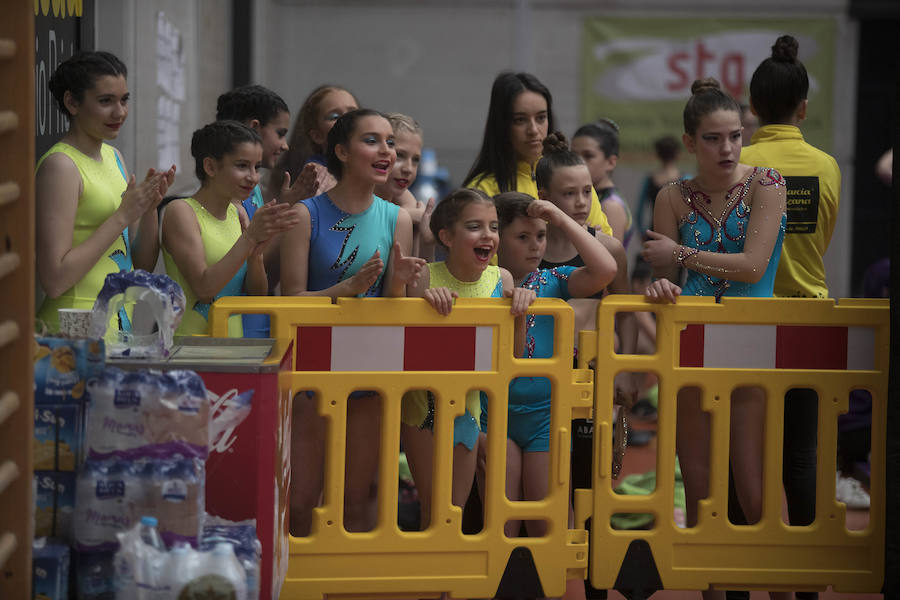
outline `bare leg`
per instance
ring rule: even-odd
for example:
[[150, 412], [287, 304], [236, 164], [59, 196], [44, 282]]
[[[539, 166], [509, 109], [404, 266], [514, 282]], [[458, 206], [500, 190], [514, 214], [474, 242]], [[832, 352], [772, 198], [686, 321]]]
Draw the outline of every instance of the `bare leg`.
[[[536, 501], [546, 498], [548, 492], [550, 465], [549, 452], [524, 452], [522, 460], [522, 484], [525, 500]], [[543, 521], [526, 521], [526, 528], [530, 537], [541, 537], [547, 534], [547, 523]]]
[[381, 426], [381, 397], [373, 394], [348, 400], [345, 479], [344, 520], [345, 529], [350, 532], [371, 531], [377, 524], [366, 517], [373, 512], [368, 509], [371, 490], [378, 469]]
[[403, 423], [401, 427], [401, 437], [412, 476], [417, 490], [421, 511], [421, 522], [420, 529], [424, 530], [429, 526], [432, 506], [434, 439], [431, 431], [425, 430]]
[[698, 518], [698, 500], [708, 497], [709, 471], [709, 452], [710, 426], [709, 415], [701, 410], [701, 398], [699, 388], [684, 388], [677, 393], [677, 423], [676, 446], [684, 483], [686, 500], [686, 522], [688, 527], [696, 526]]
[[325, 418], [317, 414], [317, 399], [309, 397], [302, 391], [293, 398], [292, 419], [291, 459], [292, 468], [290, 494], [290, 531], [293, 536], [304, 537], [310, 534], [313, 508], [319, 504], [323, 486], [324, 456], [326, 425]]
[[475, 478], [477, 451], [477, 444], [470, 451], [464, 444], [458, 444], [453, 447], [453, 466], [451, 500], [454, 506], [463, 507], [468, 499]]
[[[507, 437], [507, 455], [505, 492], [507, 497], [510, 501], [517, 501], [523, 498], [528, 499], [527, 496], [523, 496], [523, 460], [525, 455], [514, 441]], [[509, 520], [504, 525], [504, 534], [508, 537], [518, 537], [521, 529], [521, 520]]]
[[758, 523], [762, 514], [762, 458], [764, 447], [765, 393], [760, 387], [742, 387], [734, 390], [732, 397], [732, 413], [730, 431], [732, 448], [730, 457], [737, 496], [748, 524]]

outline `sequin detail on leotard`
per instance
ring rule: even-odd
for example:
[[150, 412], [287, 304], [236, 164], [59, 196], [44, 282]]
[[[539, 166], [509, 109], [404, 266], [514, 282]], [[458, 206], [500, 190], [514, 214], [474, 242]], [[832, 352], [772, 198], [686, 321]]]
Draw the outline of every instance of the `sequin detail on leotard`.
[[[683, 245], [703, 251], [722, 253], [739, 253], [743, 251], [751, 209], [745, 202], [753, 181], [758, 179], [761, 186], [784, 185], [784, 180], [775, 169], [755, 167], [746, 178], [727, 191], [722, 213], [714, 216], [709, 209], [710, 197], [702, 191], [692, 189], [686, 181], [672, 183], [679, 186], [682, 200], [690, 210], [679, 220], [679, 230]], [[714, 296], [717, 300], [724, 296], [771, 297], [787, 219], [782, 215], [779, 234], [764, 275], [757, 283], [741, 282], [712, 276], [690, 269], [682, 294], [687, 295]]]

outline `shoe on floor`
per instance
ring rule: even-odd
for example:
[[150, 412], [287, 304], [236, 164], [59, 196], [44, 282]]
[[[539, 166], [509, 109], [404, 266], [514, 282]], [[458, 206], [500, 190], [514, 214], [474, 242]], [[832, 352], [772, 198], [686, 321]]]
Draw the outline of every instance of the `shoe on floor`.
[[845, 477], [838, 474], [836, 485], [836, 500], [845, 504], [851, 509], [868, 509], [870, 506], [870, 498], [869, 494], [862, 486], [859, 481], [851, 477]]

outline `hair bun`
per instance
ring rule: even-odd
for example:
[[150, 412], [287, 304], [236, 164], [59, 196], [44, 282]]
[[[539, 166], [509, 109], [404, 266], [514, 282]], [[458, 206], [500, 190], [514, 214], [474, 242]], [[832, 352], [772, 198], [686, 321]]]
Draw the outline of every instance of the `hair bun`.
[[567, 140], [563, 133], [557, 131], [549, 134], [543, 141], [543, 152], [545, 155], [569, 151], [569, 145]]
[[791, 63], [796, 62], [798, 53], [799, 45], [796, 39], [789, 35], [783, 35], [778, 38], [772, 48], [772, 59], [778, 61]]
[[691, 87], [691, 91], [692, 95], [700, 94], [716, 90], [721, 90], [721, 86], [718, 80], [712, 77], [707, 77], [707, 78], [695, 80]]

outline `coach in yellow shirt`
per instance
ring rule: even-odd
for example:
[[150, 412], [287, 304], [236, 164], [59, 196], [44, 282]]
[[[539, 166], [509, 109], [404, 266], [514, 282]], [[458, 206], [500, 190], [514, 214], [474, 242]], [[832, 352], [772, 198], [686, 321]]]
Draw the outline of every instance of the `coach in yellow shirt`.
[[773, 55], [759, 66], [751, 81], [751, 108], [758, 115], [761, 125], [751, 139], [751, 145], [742, 149], [740, 161], [748, 165], [774, 167], [785, 177], [787, 184], [787, 228], [774, 288], [774, 296], [821, 298], [828, 296], [823, 257], [828, 247], [837, 219], [840, 195], [841, 174], [834, 158], [804, 141], [799, 125], [806, 118], [808, 79], [805, 68], [797, 58], [797, 43], [791, 36], [782, 36], [773, 48]]

